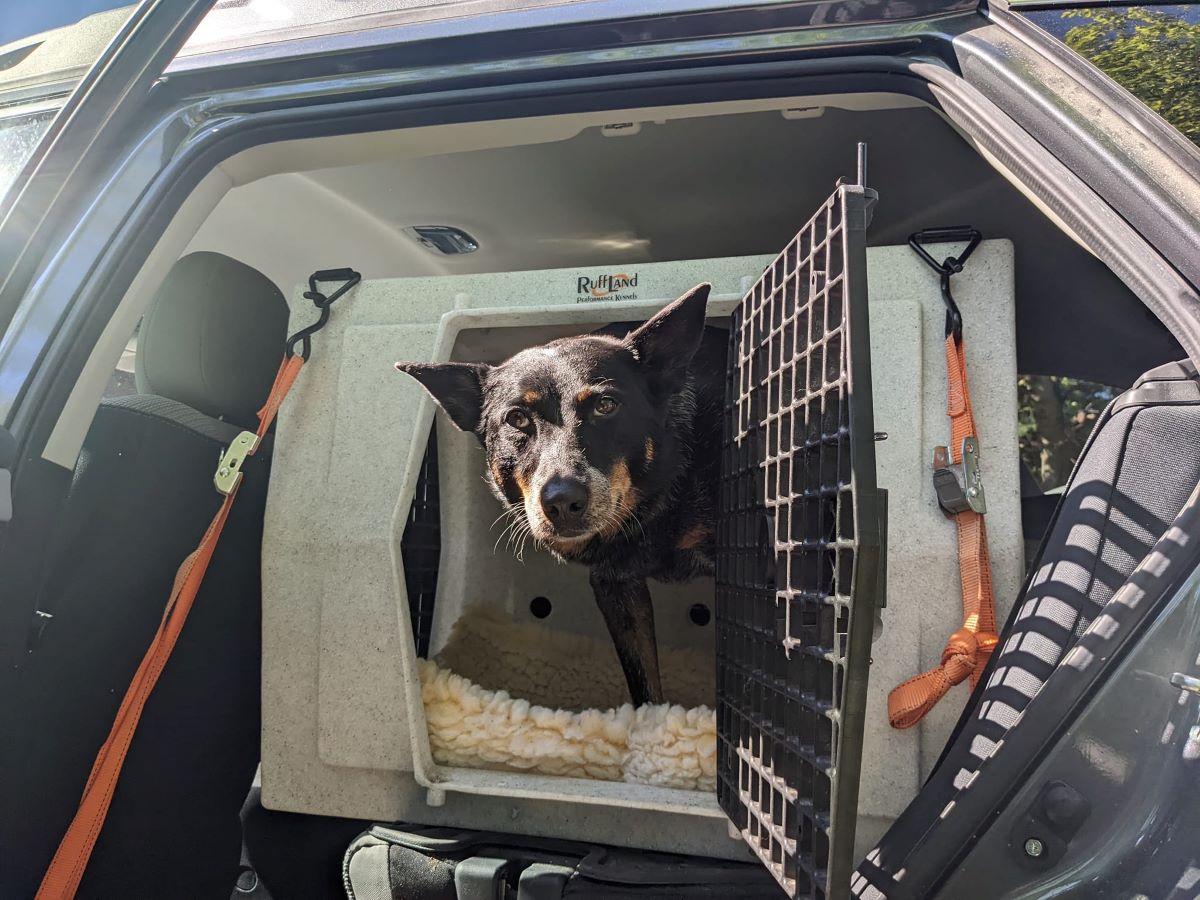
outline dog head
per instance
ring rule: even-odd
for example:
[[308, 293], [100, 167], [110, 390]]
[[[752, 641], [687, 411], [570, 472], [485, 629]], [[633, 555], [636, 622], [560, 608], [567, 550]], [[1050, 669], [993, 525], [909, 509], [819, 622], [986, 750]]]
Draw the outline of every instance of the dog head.
[[613, 537], [636, 518], [638, 506], [670, 486], [679, 452], [668, 424], [673, 400], [687, 385], [688, 369], [702, 339], [709, 285], [702, 283], [622, 338], [597, 333], [567, 338], [524, 350], [496, 366], [465, 363], [397, 363], [395, 367], [419, 380], [459, 429], [477, 434], [486, 451], [488, 481], [494, 493], [518, 515], [522, 514], [534, 539], [563, 556], [573, 556], [594, 539]]

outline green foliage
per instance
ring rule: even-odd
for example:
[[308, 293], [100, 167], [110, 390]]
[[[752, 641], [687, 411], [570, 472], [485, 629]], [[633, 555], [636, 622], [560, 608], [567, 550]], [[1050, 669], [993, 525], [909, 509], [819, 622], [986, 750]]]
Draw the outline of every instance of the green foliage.
[[1200, 144], [1200, 24], [1192, 24], [1165, 11], [1148, 8], [1124, 8], [1064, 12], [1064, 18], [1087, 18], [1089, 22], [1071, 27], [1065, 34], [1066, 44], [1091, 62], [1157, 112], [1193, 142]]
[[1064, 485], [1097, 419], [1116, 392], [1108, 386], [1066, 377], [1022, 375], [1018, 380], [1018, 424], [1020, 453], [1023, 464], [1045, 490]]

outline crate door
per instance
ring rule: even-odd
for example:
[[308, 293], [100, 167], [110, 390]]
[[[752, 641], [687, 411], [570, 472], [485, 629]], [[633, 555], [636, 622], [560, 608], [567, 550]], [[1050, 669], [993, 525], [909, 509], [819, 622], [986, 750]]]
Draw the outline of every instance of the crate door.
[[717, 559], [718, 790], [720, 804], [744, 838], [791, 897], [846, 896], [851, 873], [870, 645], [876, 602], [880, 531], [874, 448], [866, 277], [865, 231], [875, 194], [859, 185], [841, 185], [766, 271], [734, 311], [728, 374]]

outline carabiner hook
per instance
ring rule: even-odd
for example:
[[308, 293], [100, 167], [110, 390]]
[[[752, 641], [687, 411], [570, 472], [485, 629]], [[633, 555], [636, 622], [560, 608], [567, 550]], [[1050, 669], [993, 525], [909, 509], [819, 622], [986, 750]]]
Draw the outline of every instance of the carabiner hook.
[[[286, 357], [295, 356], [297, 343], [303, 346], [299, 355], [307, 361], [311, 352], [311, 336], [321, 329], [328, 323], [331, 313], [330, 306], [361, 281], [361, 274], [350, 268], [334, 269], [314, 272], [309, 278], [309, 290], [304, 293], [304, 298], [312, 300], [319, 313], [319, 318], [315, 323], [298, 331], [286, 341]], [[321, 292], [318, 286], [320, 282], [336, 282], [345, 282], [337, 290], [327, 296]]]
[[[947, 310], [946, 321], [946, 337], [954, 336], [955, 344], [962, 342], [962, 315], [950, 291], [950, 277], [962, 271], [967, 261], [982, 240], [982, 232], [966, 225], [925, 229], [909, 236], [908, 243], [929, 266], [939, 274], [941, 294]], [[925, 248], [924, 243], [945, 243], [967, 241], [967, 245], [959, 256], [949, 256], [941, 263], [937, 262]]]

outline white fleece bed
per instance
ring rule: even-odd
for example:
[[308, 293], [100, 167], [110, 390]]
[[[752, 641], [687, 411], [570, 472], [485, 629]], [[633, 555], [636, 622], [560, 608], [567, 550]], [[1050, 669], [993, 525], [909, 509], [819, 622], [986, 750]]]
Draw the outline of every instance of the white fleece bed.
[[715, 694], [713, 658], [692, 650], [665, 650], [659, 655], [664, 694], [672, 702], [635, 708], [628, 702], [624, 679], [611, 644], [510, 620], [488, 607], [467, 607], [437, 659], [417, 661], [433, 759], [442, 765], [522, 771], [713, 792], [716, 786], [716, 721], [711, 705]]

